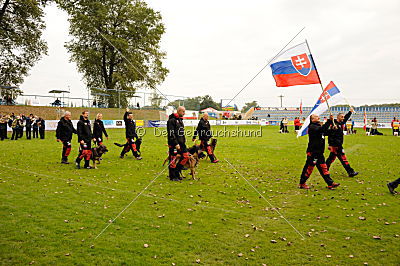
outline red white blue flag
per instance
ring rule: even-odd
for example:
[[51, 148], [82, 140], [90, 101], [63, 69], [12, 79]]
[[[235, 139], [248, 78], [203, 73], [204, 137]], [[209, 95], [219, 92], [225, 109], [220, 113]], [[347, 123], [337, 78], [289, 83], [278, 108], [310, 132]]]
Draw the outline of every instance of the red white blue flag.
[[297, 45], [279, 54], [270, 65], [274, 79], [275, 79], [277, 87], [284, 87], [300, 85], [316, 84], [320, 83], [320, 81], [313, 61], [312, 56], [309, 50], [306, 42]]
[[334, 83], [331, 81], [328, 85], [324, 90], [318, 99], [317, 102], [309, 114], [302, 127], [298, 132], [297, 138], [298, 137], [303, 136], [308, 134], [308, 127], [310, 123], [310, 118], [312, 114], [319, 115], [323, 114], [324, 112], [328, 110], [328, 106], [324, 103], [329, 100], [329, 104], [333, 105], [337, 104], [345, 99]]

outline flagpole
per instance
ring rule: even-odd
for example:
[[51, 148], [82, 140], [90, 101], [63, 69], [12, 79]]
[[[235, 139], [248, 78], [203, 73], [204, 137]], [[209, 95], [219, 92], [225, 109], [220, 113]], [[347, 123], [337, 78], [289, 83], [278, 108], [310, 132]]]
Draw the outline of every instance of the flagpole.
[[[312, 62], [314, 65], [314, 67], [316, 71], [320, 86], [321, 86], [321, 87], [323, 93], [324, 91], [324, 87], [323, 87], [318, 71], [311, 52], [307, 39], [305, 41], [308, 49], [310, 53], [310, 55]], [[328, 107], [328, 109], [331, 116], [332, 114], [331, 109], [327, 99], [326, 98], [324, 94], [324, 92], [323, 94], [323, 96], [325, 100]]]

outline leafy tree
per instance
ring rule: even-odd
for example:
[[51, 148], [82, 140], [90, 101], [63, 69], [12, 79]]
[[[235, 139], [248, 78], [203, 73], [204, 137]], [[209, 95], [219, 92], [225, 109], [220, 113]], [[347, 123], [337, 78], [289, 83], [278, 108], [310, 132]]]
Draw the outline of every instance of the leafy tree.
[[[77, 64], [78, 71], [82, 73], [87, 86], [93, 91], [99, 91], [94, 88], [106, 88], [111, 96], [107, 98], [109, 107], [116, 107], [119, 101], [118, 90], [133, 91], [140, 87], [154, 87], [165, 79], [168, 71], [161, 63], [166, 54], [160, 50], [159, 44], [165, 28], [162, 22], [160, 13], [153, 10], [144, 1], [108, 0], [97, 1], [89, 0], [58, 0], [59, 5], [69, 14], [70, 30], [73, 39], [65, 45], [71, 55], [71, 60]], [[127, 95], [123, 93], [120, 100], [123, 107], [128, 104]]]
[[247, 112], [250, 108], [254, 107], [258, 107], [258, 105], [257, 101], [251, 101], [253, 102], [245, 103], [245, 105], [242, 109], [241, 112], [243, 113]]
[[184, 105], [187, 110], [192, 110], [199, 111], [206, 108], [211, 107], [218, 110], [220, 109], [220, 105], [213, 100], [211, 96], [207, 95], [205, 96], [199, 96], [191, 98], [188, 98], [184, 100], [180, 99], [172, 102], [168, 105], [174, 106], [176, 108], [180, 105]]
[[[45, 24], [43, 20], [43, 6], [47, 1], [21, 0], [0, 0], [0, 85], [7, 86], [17, 86], [22, 83], [28, 72], [33, 66], [40, 59], [42, 55], [47, 54], [47, 46], [44, 40], [41, 39], [43, 29], [45, 28]], [[14, 89], [13, 94], [14, 98], [22, 92]]]
[[212, 98], [211, 96], [207, 95], [202, 97], [202, 100], [200, 104], [200, 110], [201, 110], [205, 109], [209, 107], [213, 108], [217, 110], [220, 109], [220, 104], [216, 103]]

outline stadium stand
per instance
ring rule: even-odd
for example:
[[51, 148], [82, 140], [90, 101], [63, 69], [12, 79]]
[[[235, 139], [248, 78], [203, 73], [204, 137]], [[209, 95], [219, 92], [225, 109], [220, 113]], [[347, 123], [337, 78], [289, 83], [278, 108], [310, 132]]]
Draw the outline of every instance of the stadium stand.
[[[294, 120], [295, 117], [303, 118], [308, 116], [312, 108], [310, 107], [303, 107], [303, 114], [301, 115], [298, 107], [289, 107], [285, 108], [271, 107], [259, 107], [261, 108], [256, 108], [252, 114], [253, 118], [257, 118], [258, 120], [265, 119], [268, 121], [280, 121], [283, 117], [287, 117], [290, 120]], [[353, 114], [352, 119], [356, 122], [360, 122], [360, 123], [364, 121], [364, 109], [367, 115], [367, 119], [371, 119], [376, 117], [379, 122], [386, 123], [390, 123], [394, 117], [400, 117], [400, 107], [354, 107], [356, 114]], [[335, 115], [340, 112], [346, 113], [349, 111], [349, 107], [332, 107], [331, 109], [333, 114]], [[323, 117], [328, 117], [330, 113], [326, 112], [320, 116]]]

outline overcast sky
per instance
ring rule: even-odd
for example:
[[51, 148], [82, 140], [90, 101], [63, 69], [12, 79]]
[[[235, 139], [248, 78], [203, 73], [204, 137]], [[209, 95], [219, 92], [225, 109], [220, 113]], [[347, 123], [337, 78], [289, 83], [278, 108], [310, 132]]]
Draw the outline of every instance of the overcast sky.
[[[353, 105], [393, 102], [400, 102], [400, 0], [373, 1], [369, 0], [351, 1], [325, 0], [301, 1], [277, 0], [273, 1], [261, 0], [240, 1], [228, 0], [205, 0], [201, 1], [175, 0], [148, 0], [147, 3], [162, 14], [166, 30], [161, 46], [167, 54], [165, 64], [170, 72], [164, 83], [158, 89], [166, 94], [190, 96], [211, 95], [216, 101], [232, 98], [303, 26], [307, 27], [290, 45], [295, 45], [307, 39], [317, 67], [324, 85], [333, 80]], [[49, 54], [35, 65], [21, 87], [26, 94], [45, 94], [52, 89], [71, 89], [71, 96], [80, 97], [87, 95], [86, 87], [75, 67], [75, 63], [69, 63], [69, 56], [63, 44], [68, 40], [68, 26], [67, 15], [55, 6], [46, 7], [47, 28], [43, 35], [49, 46]], [[277, 88], [271, 74], [271, 70], [268, 66], [233, 102], [241, 106], [245, 102], [256, 100], [263, 106], [279, 106], [279, 95], [284, 94], [284, 106], [298, 106], [301, 98], [304, 106], [313, 106], [321, 91], [320, 85], [297, 86], [286, 88]]]

